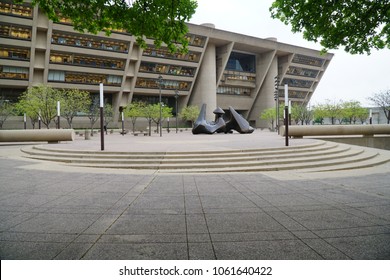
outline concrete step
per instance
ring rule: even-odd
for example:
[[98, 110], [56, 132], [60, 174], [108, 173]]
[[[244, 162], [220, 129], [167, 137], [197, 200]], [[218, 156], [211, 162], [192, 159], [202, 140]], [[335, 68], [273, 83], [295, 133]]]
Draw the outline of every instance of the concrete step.
[[132, 153], [62, 150], [44, 146], [25, 147], [21, 149], [27, 158], [48, 161], [63, 163], [71, 166], [113, 169], [146, 170], [154, 170], [164, 173], [171, 173], [244, 172], [270, 171], [304, 169], [314, 172], [324, 171], [354, 169], [376, 166], [390, 161], [389, 156], [381, 156], [377, 150], [349, 145], [338, 144], [324, 141], [315, 144], [291, 147], [260, 149], [213, 151], [202, 151], [202, 155], [194, 152], [180, 152], [150, 153], [146, 152]]
[[[179, 157], [159, 156], [148, 155], [147, 157], [136, 156], [138, 157], [110, 155], [106, 155], [103, 157], [99, 155], [95, 156], [85, 156], [74, 153], [70, 154], [60, 153], [51, 153], [48, 151], [24, 148], [23, 151], [28, 154], [26, 157], [35, 159], [56, 161], [63, 162], [98, 162], [103, 161], [106, 163], [131, 164], [173, 164], [188, 165], [213, 163], [242, 162], [268, 160], [282, 160], [289, 156], [289, 154], [272, 152], [273, 153], [265, 152], [244, 153], [232, 155], [228, 152], [225, 154], [215, 154], [213, 157], [209, 156], [203, 158], [201, 157], [195, 157], [191, 154], [187, 155], [184, 154]], [[307, 149], [294, 152], [294, 158], [307, 158], [340, 154], [349, 150], [351, 148], [338, 148], [338, 145], [327, 146], [329, 147], [318, 149]]]

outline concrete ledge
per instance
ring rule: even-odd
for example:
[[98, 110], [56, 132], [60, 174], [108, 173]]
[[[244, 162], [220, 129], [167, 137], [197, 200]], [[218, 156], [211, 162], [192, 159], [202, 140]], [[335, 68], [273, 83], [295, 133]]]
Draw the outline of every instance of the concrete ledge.
[[[317, 136], [340, 135], [355, 135], [372, 136], [378, 134], [390, 134], [390, 125], [384, 124], [379, 124], [375, 125], [321, 125], [299, 126], [289, 126], [288, 131], [289, 136], [297, 137], [310, 136]], [[285, 126], [282, 126], [280, 131], [282, 136], [285, 136]]]
[[32, 130], [31, 128], [26, 130], [0, 130], [0, 142], [42, 142], [57, 143], [60, 141], [74, 141], [75, 137], [75, 133], [73, 129], [42, 129], [40, 130], [36, 129]]

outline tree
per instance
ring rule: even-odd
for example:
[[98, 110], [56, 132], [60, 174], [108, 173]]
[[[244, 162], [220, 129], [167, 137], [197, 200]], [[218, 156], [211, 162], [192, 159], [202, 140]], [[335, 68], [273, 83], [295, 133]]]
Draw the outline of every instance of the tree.
[[104, 127], [107, 135], [107, 128], [109, 123], [113, 121], [114, 115], [114, 111], [112, 105], [108, 103], [105, 103], [104, 106]]
[[19, 99], [18, 106], [19, 110], [25, 112], [31, 119], [38, 120], [38, 116], [40, 116], [42, 123], [49, 129], [50, 124], [53, 119], [57, 116], [57, 101], [61, 99], [61, 96], [58, 90], [46, 85], [39, 85], [34, 87], [30, 87], [21, 95]]
[[368, 110], [362, 107], [359, 101], [347, 101], [342, 104], [343, 109], [342, 111], [345, 118], [349, 120], [350, 124], [355, 124], [358, 119], [361, 119], [364, 114], [366, 114], [366, 119], [368, 116]]
[[147, 119], [149, 126], [149, 136], [151, 136], [151, 125], [153, 118], [156, 114], [157, 110], [159, 110], [159, 106], [156, 104], [148, 104], [142, 108], [142, 115]]
[[179, 115], [179, 117], [186, 121], [190, 121], [191, 123], [191, 127], [193, 127], [194, 122], [195, 122], [199, 115], [200, 111], [198, 106], [192, 105], [193, 106], [188, 106], [184, 107]]
[[342, 105], [341, 101], [339, 102], [332, 101], [328, 100], [327, 99], [325, 105], [324, 103], [324, 108], [326, 112], [326, 117], [327, 117], [331, 119], [331, 124], [334, 125], [336, 121], [336, 120], [340, 119], [340, 117], [342, 114]]
[[260, 119], [268, 121], [271, 125], [271, 130], [274, 130], [274, 124], [276, 117], [276, 108], [267, 108], [261, 113], [260, 118]]
[[326, 118], [327, 117], [327, 113], [326, 109], [324, 105], [319, 104], [319, 105], [314, 106], [313, 111], [314, 122], [322, 125], [325, 117]]
[[293, 32], [303, 32], [303, 36], [306, 40], [318, 42], [324, 47], [324, 51], [331, 49], [337, 49], [342, 46], [344, 46], [345, 51], [354, 54], [370, 53], [370, 49], [379, 49], [390, 48], [390, 0], [329, 0], [325, 1], [311, 0], [302, 1], [290, 0], [275, 0], [270, 8], [271, 16], [280, 20], [287, 25], [291, 25]]
[[[59, 22], [60, 17], [65, 17], [71, 20], [74, 29], [80, 32], [89, 32], [95, 34], [100, 31], [104, 31], [108, 36], [112, 30], [125, 30], [136, 37], [137, 41], [142, 47], [146, 46], [144, 38], [154, 38], [155, 44], [158, 48], [163, 43], [167, 44], [170, 50], [174, 52], [176, 49], [186, 50], [188, 45], [188, 41], [185, 36], [188, 31], [186, 24], [195, 12], [197, 6], [197, 2], [193, 0], [101, 0], [68, 0], [64, 1], [52, 0], [33, 0], [31, 4], [36, 5], [54, 22]], [[17, 0], [17, 2], [24, 2], [21, 0]]]
[[2, 129], [4, 123], [10, 115], [11, 115], [15, 112], [15, 108], [14, 104], [10, 103], [9, 100], [6, 100], [2, 97], [0, 97], [0, 129]]
[[61, 95], [61, 104], [62, 116], [66, 118], [70, 128], [73, 128], [72, 121], [73, 123], [73, 119], [78, 113], [83, 112], [87, 112], [89, 108], [91, 102], [91, 98], [89, 93], [85, 91], [81, 91], [78, 89], [68, 89], [60, 91]]
[[94, 125], [98, 119], [100, 114], [100, 103], [99, 96], [96, 96], [92, 98], [89, 105], [89, 109], [87, 115], [87, 116], [89, 119], [91, 127], [91, 136], [93, 136], [93, 131]]
[[367, 99], [374, 104], [382, 109], [387, 119], [387, 124], [389, 124], [390, 122], [390, 90], [386, 90], [388, 91], [383, 91], [376, 93], [372, 96]]
[[144, 107], [146, 106], [145, 103], [141, 102], [132, 102], [126, 107], [124, 111], [124, 115], [131, 118], [133, 130], [133, 134], [135, 131], [135, 125], [137, 118], [144, 116]]
[[[151, 106], [150, 111], [152, 120], [157, 126], [157, 133], [159, 133], [160, 121], [160, 105], [158, 104], [154, 104], [152, 105], [148, 105]], [[172, 110], [173, 108], [167, 106], [163, 104], [162, 103], [161, 114], [161, 122], [163, 122], [166, 118], [171, 117], [172, 117]]]

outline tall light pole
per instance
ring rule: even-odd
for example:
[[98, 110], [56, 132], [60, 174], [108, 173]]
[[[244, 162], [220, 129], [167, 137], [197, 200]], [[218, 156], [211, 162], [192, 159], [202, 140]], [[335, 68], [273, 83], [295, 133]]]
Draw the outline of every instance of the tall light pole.
[[176, 108], [176, 133], [178, 133], [178, 102], [179, 92], [177, 89], [175, 92]]
[[104, 100], [103, 87], [103, 83], [100, 83], [100, 118], [101, 142], [101, 151], [105, 150], [104, 149]]
[[275, 87], [274, 96], [276, 111], [276, 122], [275, 120], [276, 129], [279, 135], [279, 77], [277, 76], [275, 76]]
[[57, 117], [58, 127], [56, 128], [60, 129], [60, 101], [57, 101]]
[[288, 134], [289, 120], [289, 114], [288, 92], [288, 85], [286, 82], [285, 86], [284, 91], [285, 89], [285, 108], [284, 112], [285, 120], [285, 146], [289, 146], [289, 138]]
[[158, 78], [159, 90], [159, 108], [160, 110], [159, 123], [160, 137], [162, 137], [162, 103], [161, 90], [163, 79], [163, 78], [160, 74]]

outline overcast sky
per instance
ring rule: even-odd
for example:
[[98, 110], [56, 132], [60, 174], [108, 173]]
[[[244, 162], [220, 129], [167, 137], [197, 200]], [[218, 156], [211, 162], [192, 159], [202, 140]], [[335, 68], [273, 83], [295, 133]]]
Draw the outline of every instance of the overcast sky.
[[[372, 50], [371, 55], [353, 55], [346, 53], [342, 48], [338, 50], [330, 50], [330, 52], [335, 54], [331, 62], [317, 88], [311, 100], [312, 105], [322, 103], [327, 99], [334, 101], [342, 100], [345, 101], [356, 100], [361, 102], [365, 106], [372, 106], [366, 98], [375, 93], [381, 91], [390, 89], [390, 50]], [[210, 23], [215, 24], [215, 28], [262, 38], [276, 37], [279, 42], [321, 50], [321, 46], [303, 39], [302, 34], [292, 33], [290, 26], [285, 25], [277, 19], [271, 19], [269, 8], [273, 0], [243, 0], [239, 1], [227, 0], [197, 0], [198, 6], [196, 13], [190, 21], [195, 24]]]

